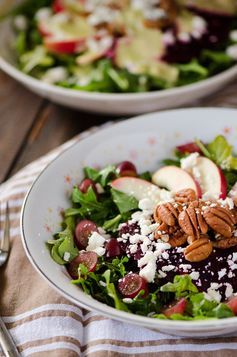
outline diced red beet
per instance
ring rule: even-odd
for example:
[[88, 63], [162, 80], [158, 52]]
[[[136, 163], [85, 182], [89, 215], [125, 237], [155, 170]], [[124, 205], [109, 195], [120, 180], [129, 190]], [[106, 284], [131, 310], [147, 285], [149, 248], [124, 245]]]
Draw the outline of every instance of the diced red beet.
[[197, 152], [201, 154], [202, 154], [201, 150], [195, 142], [191, 142], [181, 145], [177, 146], [176, 149], [182, 153], [192, 153]]
[[237, 296], [233, 296], [233, 298], [232, 296], [226, 304], [232, 311], [235, 314], [233, 315], [237, 315]]
[[127, 176], [136, 177], [137, 175], [137, 170], [135, 166], [132, 162], [128, 161], [124, 161], [118, 164], [116, 169], [117, 171], [120, 176]]
[[79, 189], [82, 193], [86, 193], [88, 191], [89, 187], [93, 187], [92, 188], [96, 194], [96, 195], [98, 194], [95, 183], [94, 181], [88, 178], [84, 179], [78, 187]]
[[89, 236], [94, 232], [99, 232], [95, 223], [89, 220], [81, 220], [77, 225], [75, 229], [75, 242], [77, 246], [79, 249], [83, 249], [87, 247], [88, 243]]
[[106, 244], [106, 255], [108, 258], [113, 257], [120, 256], [121, 254], [121, 250], [120, 245], [116, 238], [111, 238]]
[[118, 289], [122, 296], [126, 298], [133, 298], [142, 290], [144, 290], [144, 295], [147, 295], [148, 291], [148, 285], [146, 280], [142, 277], [135, 273], [130, 273], [123, 277], [124, 278], [119, 281], [118, 285]]
[[82, 264], [86, 266], [89, 272], [91, 272], [95, 271], [98, 259], [97, 255], [96, 253], [92, 251], [87, 251], [89, 252], [83, 252], [72, 260], [67, 267], [68, 272], [73, 279], [77, 279], [78, 277], [78, 269], [80, 264]]
[[167, 317], [169, 317], [174, 314], [180, 314], [182, 315], [185, 311], [187, 304], [187, 303], [186, 299], [183, 298], [181, 299], [165, 309], [161, 312]]

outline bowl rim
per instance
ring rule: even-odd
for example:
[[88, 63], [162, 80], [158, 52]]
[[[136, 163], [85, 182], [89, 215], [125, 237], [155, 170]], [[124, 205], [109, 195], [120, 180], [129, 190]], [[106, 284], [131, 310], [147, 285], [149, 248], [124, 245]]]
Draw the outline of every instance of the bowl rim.
[[[74, 143], [57, 155], [40, 173], [36, 178], [29, 189], [24, 199], [21, 211], [20, 220], [20, 230], [22, 243], [26, 254], [32, 265], [35, 269], [47, 282], [51, 286], [64, 297], [76, 305], [111, 318], [125, 322], [151, 328], [155, 328], [156, 330], [168, 328], [171, 332], [178, 328], [183, 329], [183, 331], [190, 331], [190, 327], [194, 333], [196, 329], [203, 328], [203, 332], [210, 328], [230, 327], [237, 324], [237, 316], [228, 318], [204, 320], [193, 320], [189, 321], [179, 320], [168, 320], [156, 319], [146, 316], [142, 316], [122, 311], [100, 302], [96, 300], [89, 295], [85, 294], [82, 290], [83, 298], [82, 302], [75, 298], [69, 293], [59, 286], [44, 273], [33, 257], [27, 244], [27, 240], [24, 229], [25, 221], [24, 217], [27, 203], [33, 189], [41, 177], [50, 166], [72, 148], [83, 142], [89, 138], [94, 137], [111, 129], [111, 127], [106, 127]], [[219, 108], [211, 107], [193, 107], [191, 108], [183, 108], [145, 114], [139, 115], [122, 121], [113, 125], [113, 128], [120, 126], [127, 122], [135, 121], [141, 119], [146, 119], [147, 116], [154, 116], [166, 112], [190, 112], [198, 110], [199, 111], [213, 111], [232, 112], [237, 115], [237, 109], [233, 108], [227, 108], [223, 107]], [[93, 302], [97, 303], [98, 307], [94, 308]]]
[[0, 54], [0, 69], [12, 77], [30, 87], [38, 88], [46, 93], [54, 93], [69, 98], [80, 98], [100, 101], [109, 100], [123, 101], [138, 100], [142, 99], [147, 100], [156, 98], [159, 99], [167, 98], [179, 94], [181, 95], [194, 90], [203, 90], [206, 86], [221, 82], [225, 80], [230, 79], [237, 75], [237, 64], [234, 64], [232, 67], [206, 79], [197, 82], [182, 86], [148, 92], [128, 93], [105, 93], [84, 91], [68, 88], [64, 88], [59, 86], [46, 83], [22, 72], [17, 67], [10, 63]]

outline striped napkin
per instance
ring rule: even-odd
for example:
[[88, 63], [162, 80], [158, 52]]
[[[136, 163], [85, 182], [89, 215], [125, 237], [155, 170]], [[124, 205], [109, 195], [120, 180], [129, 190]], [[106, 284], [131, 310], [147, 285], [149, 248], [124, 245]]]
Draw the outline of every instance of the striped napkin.
[[[30, 186], [42, 169], [61, 152], [77, 141], [91, 134], [100, 128], [92, 128], [64, 145], [26, 167], [4, 184], [0, 186], [0, 201], [10, 201], [11, 237], [11, 251], [8, 263], [0, 269], [0, 313], [16, 344], [23, 357], [27, 356], [38, 357], [74, 357], [78, 356], [101, 357], [109, 357], [142, 356], [153, 357], [161, 355], [165, 357], [233, 357], [237, 355], [237, 334], [215, 338], [201, 339], [183, 338], [170, 336], [143, 328], [112, 320], [93, 312], [89, 312], [74, 305], [59, 295], [38, 275], [29, 262], [25, 255], [20, 238], [20, 211], [24, 197]], [[0, 357], [4, 357], [1, 350]]]

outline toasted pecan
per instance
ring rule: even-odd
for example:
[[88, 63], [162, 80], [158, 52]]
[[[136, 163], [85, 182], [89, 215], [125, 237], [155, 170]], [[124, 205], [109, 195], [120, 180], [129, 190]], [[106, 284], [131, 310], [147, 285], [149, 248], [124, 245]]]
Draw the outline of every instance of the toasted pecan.
[[190, 245], [186, 247], [184, 253], [185, 259], [191, 262], [199, 262], [203, 260], [207, 259], [212, 252], [213, 248], [212, 244], [208, 238], [201, 238], [197, 240], [196, 240]]

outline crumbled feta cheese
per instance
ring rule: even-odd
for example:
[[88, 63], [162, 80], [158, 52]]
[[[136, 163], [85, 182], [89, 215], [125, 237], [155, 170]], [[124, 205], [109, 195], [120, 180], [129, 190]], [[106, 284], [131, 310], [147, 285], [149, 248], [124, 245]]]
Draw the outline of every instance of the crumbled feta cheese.
[[207, 23], [202, 17], [198, 16], [194, 16], [192, 22], [192, 24], [194, 32], [196, 32], [202, 35], [202, 34], [206, 32], [207, 27]]
[[69, 252], [65, 252], [64, 255], [63, 260], [64, 258], [64, 261], [68, 262], [70, 258], [70, 256], [71, 256]]
[[221, 279], [226, 273], [227, 269], [225, 268], [221, 269], [218, 273], [218, 278]]
[[165, 189], [161, 189], [159, 196], [160, 194], [160, 201], [163, 202], [173, 201], [173, 200], [175, 193], [167, 190]]
[[99, 283], [102, 287], [106, 287], [107, 286], [105, 282], [101, 280], [100, 279]]
[[178, 34], [178, 38], [181, 42], [185, 42], [186, 43], [191, 41], [191, 37], [189, 33], [185, 32], [181, 32]]
[[193, 153], [189, 155], [185, 158], [181, 159], [181, 168], [185, 170], [189, 171], [193, 169], [197, 163], [197, 158], [199, 157], [199, 153], [195, 152], [196, 153]]
[[237, 60], [237, 45], [235, 44], [236, 45], [232, 45], [228, 47], [226, 51], [227, 55], [235, 60]]
[[154, 206], [154, 202], [148, 198], [143, 198], [145, 199], [141, 199], [139, 202], [138, 207], [142, 210], [152, 210]]
[[157, 259], [154, 253], [150, 251], [147, 251], [145, 255], [139, 260], [138, 261], [138, 267], [144, 267], [140, 270], [139, 275], [141, 276], [149, 282], [153, 282], [155, 277], [156, 269], [156, 259]]
[[164, 44], [169, 45], [173, 45], [175, 42], [175, 38], [172, 32], [170, 31], [168, 31], [164, 33], [162, 38], [164, 43]]
[[188, 270], [189, 270], [193, 267], [189, 264], [180, 264], [180, 268], [183, 269], [184, 272], [188, 272]]
[[101, 236], [102, 236], [107, 240], [111, 238], [112, 237], [108, 234], [106, 232], [102, 227], [98, 227], [98, 231]]
[[133, 299], [129, 298], [123, 298], [122, 300], [123, 302], [128, 304], [133, 302]]
[[166, 273], [161, 270], [159, 270], [158, 273], [161, 278], [164, 278], [168, 275]]
[[41, 8], [37, 11], [35, 15], [35, 19], [39, 22], [46, 20], [52, 15], [52, 10], [48, 7], [43, 7]]
[[232, 198], [228, 197], [224, 200], [220, 199], [219, 201], [218, 199], [218, 203], [222, 206], [226, 206], [226, 205], [230, 208], [228, 209], [233, 209], [234, 207], [234, 203]]
[[230, 32], [230, 39], [235, 42], [237, 42], [237, 30], [234, 30]]
[[167, 272], [168, 272], [175, 269], [175, 266], [173, 265], [166, 265], [168, 266], [163, 266], [162, 269], [162, 271]]
[[55, 68], [48, 69], [45, 73], [42, 78], [42, 81], [49, 84], [54, 84], [58, 82], [60, 82], [66, 80], [67, 76], [67, 70], [63, 67], [53, 67]]
[[27, 18], [23, 15], [17, 15], [16, 17], [15, 15], [14, 21], [14, 25], [17, 30], [21, 31], [25, 31], [27, 28], [28, 23], [27, 22]]
[[97, 253], [100, 256], [104, 255], [106, 250], [105, 250], [104, 246], [105, 240], [105, 238], [97, 232], [93, 232], [91, 236], [89, 237], [88, 241], [88, 245], [86, 249], [88, 251], [93, 251]]
[[232, 260], [234, 263], [237, 259], [237, 252], [233, 252], [232, 256]]
[[137, 252], [138, 246], [137, 244], [133, 244], [129, 246], [129, 250], [131, 254], [135, 254]]
[[231, 284], [227, 283], [225, 283], [226, 287], [225, 295], [226, 299], [230, 298], [233, 294], [233, 288]]
[[220, 292], [216, 290], [219, 286], [220, 285], [216, 283], [212, 283], [210, 287], [207, 289], [207, 293], [211, 299], [216, 301], [219, 302], [221, 301], [221, 296]]
[[167, 259], [165, 260], [169, 259], [169, 255], [166, 251], [161, 254], [163, 259]]
[[99, 195], [100, 194], [101, 194], [105, 192], [103, 188], [100, 183], [96, 183], [96, 185], [95, 183], [96, 189]]
[[198, 280], [200, 275], [200, 273], [199, 272], [195, 272], [195, 271], [189, 274], [189, 276], [190, 276], [192, 280]]

